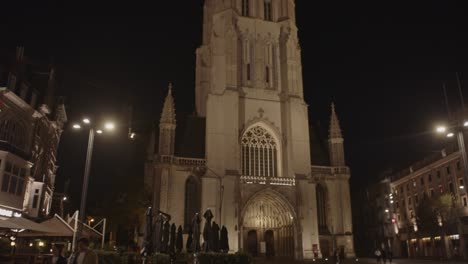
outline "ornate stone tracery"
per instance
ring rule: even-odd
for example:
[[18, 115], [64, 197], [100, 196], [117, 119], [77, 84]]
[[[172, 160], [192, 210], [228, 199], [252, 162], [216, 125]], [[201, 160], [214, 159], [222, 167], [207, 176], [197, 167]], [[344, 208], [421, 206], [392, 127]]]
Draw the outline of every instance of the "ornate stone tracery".
[[242, 171], [243, 175], [254, 176], [276, 177], [278, 173], [278, 153], [277, 143], [273, 136], [264, 128], [257, 125], [245, 132], [241, 140], [242, 162]]

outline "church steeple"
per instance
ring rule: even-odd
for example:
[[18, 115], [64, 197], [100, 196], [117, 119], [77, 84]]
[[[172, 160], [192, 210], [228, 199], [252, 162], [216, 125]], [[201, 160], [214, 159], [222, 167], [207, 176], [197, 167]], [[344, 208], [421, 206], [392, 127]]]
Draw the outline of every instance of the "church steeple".
[[172, 83], [169, 83], [169, 88], [168, 93], [165, 99], [159, 125], [160, 132], [159, 135], [159, 155], [174, 155], [175, 136], [176, 122], [176, 118], [174, 100], [172, 94]]
[[345, 166], [344, 147], [343, 143], [344, 141], [336, 112], [334, 102], [331, 105], [331, 112], [329, 132], [329, 150], [330, 160], [331, 166]]

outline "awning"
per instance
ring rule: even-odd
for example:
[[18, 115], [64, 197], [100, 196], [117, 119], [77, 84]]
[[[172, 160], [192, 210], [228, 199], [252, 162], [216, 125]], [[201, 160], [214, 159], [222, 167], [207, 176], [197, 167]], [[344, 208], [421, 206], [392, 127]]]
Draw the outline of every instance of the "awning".
[[16, 224], [6, 220], [10, 219], [9, 218], [5, 218], [1, 217], [0, 220], [0, 229], [22, 229], [22, 227]]
[[53, 215], [55, 216], [39, 224], [48, 232], [40, 231], [34, 231], [36, 230], [22, 232], [17, 235], [20, 237], [40, 237], [38, 236], [47, 237], [73, 237], [73, 228], [69, 225], [58, 215]]
[[22, 217], [12, 217], [4, 220], [0, 220], [0, 228], [18, 229], [22, 229], [35, 231], [44, 232], [50, 232], [51, 230], [37, 223]]

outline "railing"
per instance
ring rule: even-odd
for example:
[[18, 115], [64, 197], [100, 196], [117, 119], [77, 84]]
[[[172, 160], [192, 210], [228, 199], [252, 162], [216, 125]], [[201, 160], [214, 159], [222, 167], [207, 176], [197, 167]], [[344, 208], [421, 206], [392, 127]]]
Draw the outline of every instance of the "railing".
[[187, 166], [204, 167], [206, 164], [206, 160], [204, 159], [191, 158], [181, 157], [170, 156], [164, 155], [160, 155], [162, 156], [158, 156], [157, 161], [161, 162], [162, 163], [166, 163], [178, 165], [183, 166]]
[[318, 175], [316, 174], [325, 175], [344, 174], [350, 174], [350, 169], [347, 167], [337, 167], [317, 166], [311, 166], [311, 171], [312, 175]]
[[295, 186], [295, 180], [294, 178], [286, 177], [275, 177], [255, 176], [246, 176], [244, 175], [240, 177], [241, 183], [250, 184], [274, 185], [285, 186]]

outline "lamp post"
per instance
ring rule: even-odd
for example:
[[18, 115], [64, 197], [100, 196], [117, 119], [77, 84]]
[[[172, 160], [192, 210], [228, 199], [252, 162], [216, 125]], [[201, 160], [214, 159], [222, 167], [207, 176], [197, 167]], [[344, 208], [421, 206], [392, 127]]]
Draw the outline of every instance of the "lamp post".
[[[76, 122], [73, 126], [74, 129], [78, 130], [82, 128], [82, 126], [89, 128], [89, 133], [87, 150], [85, 166], [82, 191], [80, 206], [79, 217], [79, 221], [84, 224], [85, 219], [86, 203], [89, 178], [90, 169], [91, 165], [95, 134], [103, 134], [104, 131], [102, 129], [96, 128], [91, 124], [91, 120], [89, 118], [85, 118], [82, 120], [82, 124]], [[104, 124], [104, 128], [109, 131], [112, 131], [115, 127], [114, 123], [108, 122]], [[79, 225], [79, 230], [78, 235], [81, 235], [82, 231], [82, 225]]]
[[464, 173], [463, 174], [463, 185], [460, 186], [460, 189], [464, 189], [466, 184], [468, 181], [468, 160], [464, 140], [464, 130], [468, 128], [468, 121], [461, 122], [457, 122], [453, 125], [449, 127], [445, 126], [438, 126], [435, 131], [440, 134], [445, 134], [449, 138], [453, 138], [455, 135], [457, 139], [457, 144], [460, 152], [463, 169]]
[[[468, 128], [468, 121], [463, 120], [455, 121], [453, 125], [449, 127], [443, 126], [437, 126], [436, 131], [440, 134], [445, 134], [448, 138], [457, 137], [457, 143], [460, 153], [461, 159], [463, 166], [463, 185], [459, 186], [460, 190], [464, 190], [466, 185], [468, 181], [468, 162], [466, 150], [464, 140], [464, 130]], [[464, 237], [461, 226], [458, 209], [456, 212], [457, 223], [459, 232], [460, 242], [460, 247], [465, 248], [464, 242], [465, 244], [468, 241], [464, 241]], [[463, 258], [467, 260], [468, 256], [467, 253], [463, 250]]]

